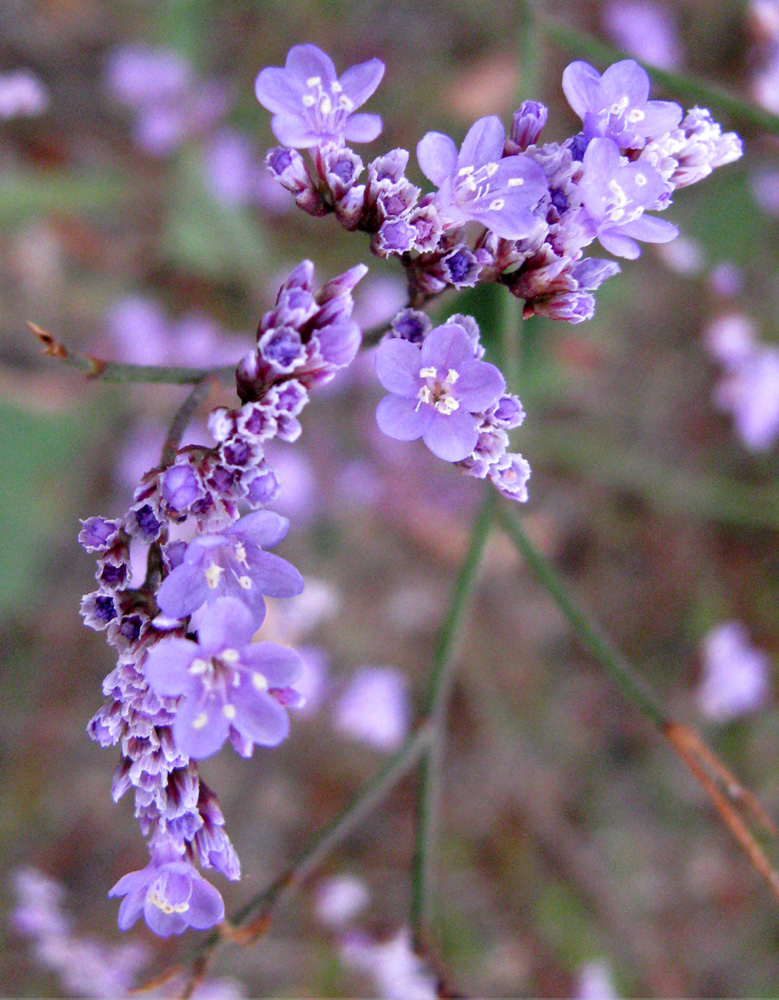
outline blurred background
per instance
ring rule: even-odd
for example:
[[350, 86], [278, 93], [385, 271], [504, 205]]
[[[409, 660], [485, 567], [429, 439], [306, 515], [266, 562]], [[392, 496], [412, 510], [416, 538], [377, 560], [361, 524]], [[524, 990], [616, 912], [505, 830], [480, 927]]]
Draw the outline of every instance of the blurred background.
[[[396, 0], [5, 0], [0, 7], [0, 73], [30, 72], [0, 85], [0, 643], [0, 992], [13, 996], [68, 995], [11, 926], [13, 870], [31, 864], [66, 885], [66, 907], [81, 934], [119, 942], [111, 884], [147, 857], [128, 799], [114, 805], [109, 792], [116, 754], [88, 741], [84, 726], [101, 703], [100, 680], [114, 665], [112, 650], [78, 617], [79, 596], [94, 588], [92, 560], [77, 547], [78, 517], [122, 515], [140, 474], [157, 463], [161, 441], [185, 388], [92, 383], [41, 354], [24, 321], [32, 319], [72, 347], [106, 358], [154, 364], [219, 365], [239, 359], [289, 269], [308, 256], [322, 281], [361, 260], [372, 268], [358, 290], [358, 316], [367, 329], [405, 305], [401, 268], [370, 256], [365, 238], [304, 214], [266, 176], [261, 160], [274, 139], [252, 87], [261, 67], [282, 64], [291, 44], [314, 41], [343, 68], [377, 55], [387, 73], [368, 109], [384, 115], [384, 133], [362, 156], [415, 143], [430, 128], [461, 138], [476, 117], [498, 113], [507, 124], [520, 94], [550, 105], [545, 141], [562, 140], [580, 127], [561, 95], [561, 72], [573, 56], [536, 35], [528, 48], [514, 0], [442, 0], [434, 6]], [[779, 713], [776, 700], [779, 585], [779, 374], [779, 156], [775, 140], [712, 107], [715, 118], [744, 137], [745, 157], [678, 196], [668, 215], [684, 235], [666, 247], [650, 247], [599, 290], [596, 318], [580, 327], [534, 318], [522, 327], [520, 394], [529, 416], [514, 442], [534, 467], [524, 521], [533, 539], [677, 718], [699, 728], [776, 819], [779, 815]], [[437, 929], [443, 965], [460, 992], [480, 996], [774, 996], [779, 975], [779, 910], [680, 763], [586, 654], [503, 536], [496, 533], [464, 636], [447, 752]], [[283, 552], [308, 580], [304, 597], [271, 608], [266, 635], [307, 648], [309, 699], [285, 744], [245, 762], [226, 750], [201, 768], [220, 798], [245, 875], [237, 885], [218, 880], [229, 912], [265, 885], [398, 745], [413, 716], [481, 491], [416, 444], [400, 445], [378, 435], [372, 413], [380, 396], [367, 354], [306, 409], [302, 439], [271, 454], [284, 483], [277, 507], [293, 521]], [[376, 984], [342, 947], [346, 932], [390, 941], [407, 922], [415, 785], [408, 779], [284, 909], [258, 946], [221, 952], [215, 968], [240, 980], [247, 996], [376, 996]], [[542, 2], [537, 10], [667, 67], [704, 77], [779, 112], [779, 11], [775, 3]], [[338, 872], [360, 877], [368, 902], [341, 923], [321, 905], [324, 881]], [[501, 306], [489, 289], [440, 304], [490, 323]], [[133, 928], [157, 970], [188, 947]], [[733, 342], [750, 352], [750, 375], [722, 365]], [[199, 419], [188, 440], [207, 440]]]

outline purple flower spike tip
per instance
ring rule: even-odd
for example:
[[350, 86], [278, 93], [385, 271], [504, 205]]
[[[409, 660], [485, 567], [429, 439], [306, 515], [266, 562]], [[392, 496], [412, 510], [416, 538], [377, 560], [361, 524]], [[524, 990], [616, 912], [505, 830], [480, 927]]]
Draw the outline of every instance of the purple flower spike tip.
[[259, 102], [273, 114], [272, 128], [281, 145], [293, 148], [306, 148], [333, 143], [373, 141], [380, 134], [382, 125], [380, 116], [374, 114], [354, 113], [374, 93], [384, 74], [384, 65], [378, 58], [353, 66], [338, 78], [332, 60], [315, 45], [305, 44], [290, 48], [284, 68], [270, 67], [262, 70], [256, 80], [255, 91]]
[[283, 705], [297, 702], [291, 686], [303, 673], [303, 662], [294, 650], [268, 642], [252, 644], [251, 640], [255, 629], [253, 615], [239, 600], [225, 596], [212, 603], [200, 617], [198, 632], [199, 643], [179, 638], [164, 639], [151, 648], [144, 665], [145, 676], [152, 690], [159, 695], [180, 698], [173, 726], [174, 742], [179, 753], [200, 760], [217, 752], [232, 732], [250, 744], [275, 746], [289, 733], [289, 721]]
[[564, 71], [562, 84], [565, 95], [573, 110], [582, 118], [585, 138], [606, 137], [613, 139], [622, 149], [643, 148], [648, 139], [664, 135], [677, 127], [682, 119], [682, 108], [674, 102], [648, 100], [650, 83], [647, 73], [633, 60], [624, 60], [610, 66], [602, 76], [588, 63], [581, 61], [572, 62]]
[[204, 879], [190, 863], [177, 857], [172, 850], [162, 850], [145, 869], [124, 875], [109, 891], [109, 896], [124, 896], [119, 911], [118, 923], [121, 930], [128, 930], [142, 914], [153, 933], [163, 937], [179, 934], [189, 928], [204, 930], [212, 927], [224, 920], [224, 905], [220, 893]]
[[459, 153], [453, 141], [442, 133], [428, 132], [417, 145], [417, 157], [422, 171], [438, 188], [437, 201], [442, 216], [451, 225], [461, 225], [469, 221], [479, 222], [504, 239], [519, 239], [531, 234], [536, 224], [533, 210], [547, 190], [545, 175], [539, 165], [523, 154], [504, 157], [505, 131], [498, 117], [488, 116], [477, 121], [468, 132]]
[[495, 366], [475, 359], [473, 342], [459, 324], [450, 323], [430, 331], [420, 347], [402, 339], [390, 339], [381, 344], [377, 352], [376, 365], [378, 379], [389, 393], [379, 404], [376, 415], [379, 428], [390, 438], [407, 441], [422, 437], [425, 444], [438, 457], [447, 462], [461, 461], [472, 453], [478, 441], [477, 420], [475, 416], [496, 402], [506, 388], [503, 376]]

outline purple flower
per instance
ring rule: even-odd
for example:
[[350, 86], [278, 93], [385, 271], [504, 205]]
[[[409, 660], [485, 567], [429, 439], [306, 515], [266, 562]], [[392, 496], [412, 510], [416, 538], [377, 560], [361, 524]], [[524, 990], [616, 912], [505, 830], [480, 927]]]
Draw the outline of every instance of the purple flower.
[[459, 153], [453, 141], [442, 133], [428, 132], [417, 145], [417, 157], [422, 171], [439, 189], [437, 199], [442, 216], [455, 226], [476, 220], [504, 239], [518, 239], [529, 235], [537, 224], [532, 211], [546, 192], [547, 186], [543, 171], [533, 160], [522, 155], [504, 157], [505, 130], [496, 116], [487, 116], [477, 121], [468, 131]]
[[307, 148], [330, 142], [370, 142], [378, 136], [382, 128], [381, 118], [374, 114], [354, 114], [355, 109], [362, 105], [376, 90], [384, 73], [384, 64], [376, 58], [354, 66], [338, 78], [332, 60], [315, 45], [305, 44], [290, 48], [284, 68], [270, 67], [261, 71], [256, 80], [255, 90], [258, 101], [273, 114], [272, 130], [282, 145], [295, 148]]
[[143, 669], [152, 691], [162, 696], [180, 697], [173, 726], [174, 742], [179, 752], [195, 759], [202, 759], [217, 752], [233, 729], [241, 739], [254, 744], [272, 746], [281, 742], [289, 732], [289, 719], [281, 704], [295, 701], [289, 686], [303, 674], [302, 660], [294, 650], [270, 642], [252, 643], [255, 626], [252, 614], [240, 601], [227, 597], [211, 603], [201, 617], [198, 631], [199, 643], [179, 638], [164, 639], [150, 650]]
[[664, 186], [661, 176], [648, 164], [626, 162], [615, 142], [607, 138], [595, 138], [589, 144], [583, 158], [584, 173], [579, 185], [582, 201], [596, 228], [598, 240], [606, 250], [618, 256], [634, 259], [641, 254], [635, 239], [658, 244], [667, 242], [678, 235], [678, 228], [666, 220], [644, 215], [645, 209], [652, 207], [663, 192]]
[[198, 930], [209, 929], [224, 919], [224, 904], [218, 891], [202, 878], [190, 862], [179, 859], [171, 849], [161, 849], [146, 868], [126, 875], [117, 882], [109, 892], [109, 896], [125, 896], [119, 908], [118, 925], [121, 930], [128, 930], [142, 914], [153, 933], [163, 937], [181, 933], [189, 927]]
[[643, 148], [649, 138], [655, 138], [677, 128], [682, 118], [682, 108], [674, 102], [648, 100], [650, 82], [647, 74], [634, 60], [624, 60], [610, 66], [602, 76], [588, 62], [574, 61], [564, 70], [562, 84], [565, 95], [574, 111], [583, 119], [584, 138], [607, 137], [612, 139], [622, 148]]
[[382, 400], [377, 409], [377, 422], [383, 432], [394, 439], [409, 441], [422, 437], [426, 445], [438, 457], [451, 463], [467, 458], [476, 445], [478, 437], [476, 414], [492, 405], [506, 388], [503, 376], [495, 366], [475, 359], [474, 343], [459, 324], [450, 323], [430, 331], [420, 347], [401, 339], [386, 340], [377, 350], [376, 368], [379, 381], [391, 394]]
[[264, 596], [289, 597], [303, 592], [303, 580], [297, 570], [285, 560], [266, 551], [285, 537], [290, 523], [286, 519], [272, 512], [262, 510], [245, 515], [223, 533], [200, 535], [188, 545], [182, 561], [163, 582], [157, 596], [159, 606], [165, 615], [174, 618], [183, 618], [195, 612], [205, 603], [211, 603], [221, 596], [236, 597], [252, 611], [255, 630], [262, 623], [265, 613]]

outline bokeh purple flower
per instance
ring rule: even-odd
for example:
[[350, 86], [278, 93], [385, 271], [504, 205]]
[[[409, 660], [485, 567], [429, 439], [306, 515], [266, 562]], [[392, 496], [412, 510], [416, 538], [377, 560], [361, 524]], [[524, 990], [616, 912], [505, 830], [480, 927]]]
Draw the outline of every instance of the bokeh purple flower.
[[389, 751], [396, 750], [401, 744], [407, 732], [410, 719], [407, 679], [394, 667], [364, 667], [356, 671], [347, 687], [334, 706], [334, 724], [336, 729], [349, 737], [362, 741], [379, 749]]
[[384, 73], [384, 65], [378, 58], [353, 66], [338, 78], [331, 58], [313, 44], [293, 46], [288, 53], [284, 68], [270, 67], [263, 69], [257, 77], [255, 90], [258, 101], [273, 114], [272, 127], [279, 142], [291, 148], [307, 148], [327, 143], [356, 142], [371, 142], [381, 131], [381, 116], [354, 112], [376, 91]]

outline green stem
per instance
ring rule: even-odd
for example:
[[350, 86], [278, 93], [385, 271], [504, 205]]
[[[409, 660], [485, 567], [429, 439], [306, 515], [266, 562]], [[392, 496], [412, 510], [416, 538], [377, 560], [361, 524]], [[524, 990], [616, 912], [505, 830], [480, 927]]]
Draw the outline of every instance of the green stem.
[[[429, 720], [423, 720], [410, 734], [402, 745], [362, 787], [332, 821], [319, 831], [297, 855], [291, 864], [266, 888], [251, 899], [232, 916], [231, 927], [238, 928], [265, 919], [286, 894], [293, 891], [318, 867], [328, 855], [342, 843], [361, 821], [377, 807], [395, 786], [412, 768], [431, 740], [432, 728]], [[183, 964], [211, 951], [223, 939], [219, 931], [214, 931], [190, 953], [181, 960]]]
[[207, 368], [198, 368], [167, 366], [150, 366], [106, 361], [78, 351], [72, 351], [50, 333], [36, 324], [28, 321], [28, 327], [44, 346], [44, 352], [66, 365], [84, 373], [89, 379], [118, 383], [198, 384], [210, 376], [229, 383], [235, 375], [235, 365]]
[[213, 385], [213, 378], [206, 376], [196, 383], [176, 413], [172, 422], [162, 449], [160, 466], [165, 467], [173, 463], [184, 433], [198, 408], [207, 397]]
[[521, 77], [515, 96], [517, 108], [526, 99], [536, 99], [538, 94], [538, 88], [539, 48], [537, 34], [536, 0], [520, 0], [520, 22], [519, 39], [517, 51]]
[[541, 585], [553, 599], [582, 643], [606, 670], [625, 695], [663, 733], [671, 722], [644, 683], [634, 673], [630, 665], [588, 615], [577, 606], [563, 582], [551, 565], [532, 544], [518, 518], [504, 507], [499, 513], [499, 521]]
[[454, 653], [466, 606], [474, 587], [492, 522], [496, 493], [490, 486], [472, 530], [469, 548], [454, 588], [450, 606], [439, 634], [433, 661], [433, 669], [423, 703], [422, 714], [431, 726], [431, 741], [420, 761], [415, 844], [412, 870], [411, 926], [419, 942], [430, 924], [441, 779], [445, 733], [446, 710], [454, 676]]
[[[667, 91], [675, 93], [696, 103], [715, 106], [729, 113], [735, 119], [750, 123], [773, 135], [779, 135], [779, 116], [755, 105], [730, 91], [690, 75], [676, 73], [653, 65], [639, 59], [634, 61], [639, 62], [654, 80]], [[549, 19], [539, 19], [540, 30], [549, 41], [573, 54], [603, 65], [614, 61], [633, 57], [628, 53], [596, 38], [588, 33]]]

